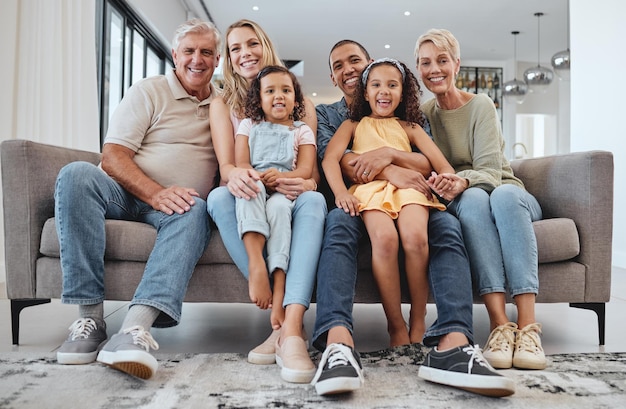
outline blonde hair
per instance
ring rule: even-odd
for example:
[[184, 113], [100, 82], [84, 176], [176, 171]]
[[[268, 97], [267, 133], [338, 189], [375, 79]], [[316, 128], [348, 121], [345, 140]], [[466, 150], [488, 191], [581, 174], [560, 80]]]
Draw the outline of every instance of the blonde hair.
[[244, 112], [246, 98], [249, 87], [248, 80], [235, 72], [231, 61], [228, 41], [228, 37], [234, 29], [247, 27], [253, 30], [261, 44], [263, 49], [262, 61], [261, 62], [262, 68], [272, 65], [284, 66], [267, 34], [256, 22], [246, 19], [242, 19], [230, 25], [225, 33], [223, 69], [224, 85], [222, 93], [222, 97], [227, 104], [236, 115], [242, 116]]
[[431, 29], [419, 37], [417, 41], [414, 53], [417, 62], [419, 63], [419, 47], [426, 42], [432, 42], [437, 49], [445, 51], [457, 62], [460, 58], [460, 47], [459, 43], [452, 33], [445, 29]]

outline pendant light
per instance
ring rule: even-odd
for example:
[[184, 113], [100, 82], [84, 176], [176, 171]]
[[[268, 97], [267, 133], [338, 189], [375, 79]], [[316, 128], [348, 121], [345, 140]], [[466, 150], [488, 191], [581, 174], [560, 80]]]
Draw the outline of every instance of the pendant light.
[[538, 63], [537, 67], [527, 69], [524, 73], [524, 79], [528, 86], [531, 92], [536, 92], [545, 93], [552, 81], [554, 75], [551, 69], [540, 66], [540, 18], [545, 13], [538, 12], [533, 15], [537, 17], [538, 25]]
[[517, 31], [512, 31], [511, 33], [514, 37], [514, 79], [503, 84], [503, 94], [506, 98], [514, 101], [519, 104], [523, 103], [525, 97], [527, 93], [528, 88], [525, 82], [517, 80], [516, 75], [517, 77], [517, 35], [521, 32]]
[[552, 58], [551, 61], [554, 71], [561, 80], [569, 81], [570, 77], [570, 60], [569, 37], [570, 33], [569, 26], [570, 19], [569, 12], [569, 1], [567, 1], [567, 49], [562, 51], [557, 52]]

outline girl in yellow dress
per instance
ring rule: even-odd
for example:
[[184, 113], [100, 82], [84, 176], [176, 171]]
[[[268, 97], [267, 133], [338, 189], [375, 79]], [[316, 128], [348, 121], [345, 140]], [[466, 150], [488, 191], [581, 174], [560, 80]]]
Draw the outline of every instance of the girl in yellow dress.
[[[354, 215], [361, 215], [371, 241], [372, 249], [372, 270], [378, 286], [387, 320], [391, 346], [421, 342], [425, 331], [425, 319], [428, 290], [427, 270], [428, 266], [428, 222], [430, 209], [445, 210], [445, 206], [432, 194], [425, 180], [419, 181], [420, 189], [398, 187], [384, 180], [376, 180], [378, 175], [365, 170], [356, 183], [348, 190], [342, 176], [340, 162], [347, 148], [358, 154], [378, 149], [395, 149], [399, 152], [412, 152], [412, 146], [416, 147], [430, 162], [435, 172], [442, 174], [455, 172], [431, 139], [420, 125], [425, 122], [419, 110], [419, 99], [420, 87], [415, 77], [405, 64], [393, 59], [383, 58], [373, 62], [363, 71], [354, 102], [350, 109], [350, 118], [343, 123], [329, 142], [322, 164], [326, 177], [335, 197], [335, 205]], [[400, 242], [405, 255], [405, 266], [411, 303], [411, 308], [408, 329], [401, 310], [401, 290], [398, 254]], [[398, 165], [406, 167], [406, 163], [399, 160]]]

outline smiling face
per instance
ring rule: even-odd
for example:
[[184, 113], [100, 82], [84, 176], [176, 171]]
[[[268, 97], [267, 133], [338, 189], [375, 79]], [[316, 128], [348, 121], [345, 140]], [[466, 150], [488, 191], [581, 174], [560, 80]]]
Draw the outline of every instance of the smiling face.
[[216, 38], [212, 32], [206, 33], [190, 33], [181, 39], [176, 50], [172, 50], [172, 55], [176, 69], [175, 72], [177, 77], [185, 89], [190, 95], [195, 96], [201, 101], [210, 95], [210, 90], [209, 86], [213, 73], [219, 62], [219, 55], [217, 49]]
[[346, 43], [334, 49], [330, 55], [331, 79], [334, 85], [339, 87], [349, 104], [352, 100], [362, 72], [370, 62], [359, 47], [355, 44], [350, 43]]
[[228, 57], [231, 62], [234, 71], [238, 74], [250, 81], [254, 78], [263, 67], [263, 45], [252, 28], [246, 26], [235, 28], [228, 34], [227, 41]]
[[373, 66], [370, 70], [367, 80], [365, 92], [365, 100], [368, 101], [372, 112], [370, 116], [374, 118], [386, 118], [393, 117], [396, 109], [402, 100], [403, 85], [402, 74], [396, 67], [386, 63], [381, 63]]
[[418, 54], [417, 68], [420, 74], [422, 81], [429, 91], [436, 95], [443, 95], [451, 90], [455, 89], [455, 77], [460, 68], [460, 59], [454, 60], [448, 52], [439, 49], [430, 41], [426, 41], [419, 47]]
[[277, 72], [265, 75], [260, 81], [260, 88], [261, 106], [265, 116], [265, 120], [273, 123], [290, 125], [294, 122], [291, 116], [295, 106], [295, 91], [293, 82], [291, 78], [287, 73]]

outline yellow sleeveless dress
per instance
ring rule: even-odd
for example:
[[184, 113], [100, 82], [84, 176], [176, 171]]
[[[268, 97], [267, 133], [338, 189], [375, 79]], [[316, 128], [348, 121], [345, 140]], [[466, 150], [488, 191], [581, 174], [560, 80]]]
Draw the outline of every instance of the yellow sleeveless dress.
[[[447, 208], [435, 198], [430, 202], [423, 193], [411, 188], [401, 189], [386, 181], [376, 180], [365, 184], [354, 184], [349, 190], [359, 201], [359, 211], [374, 210], [379, 210], [384, 212], [394, 219], [398, 218], [398, 213], [405, 204], [417, 204], [442, 210]], [[352, 151], [359, 154], [383, 147], [390, 147], [407, 152], [411, 152], [411, 145], [406, 133], [396, 118], [377, 118], [363, 117], [356, 128], [352, 146]]]

